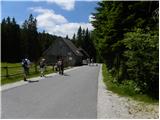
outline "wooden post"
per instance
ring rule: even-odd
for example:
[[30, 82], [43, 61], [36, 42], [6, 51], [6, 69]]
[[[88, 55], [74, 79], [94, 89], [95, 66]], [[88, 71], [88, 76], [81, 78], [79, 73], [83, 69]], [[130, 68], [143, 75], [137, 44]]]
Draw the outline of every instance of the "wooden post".
[[7, 69], [6, 70], [6, 77], [9, 77], [8, 71], [8, 67], [7, 66], [3, 68]]

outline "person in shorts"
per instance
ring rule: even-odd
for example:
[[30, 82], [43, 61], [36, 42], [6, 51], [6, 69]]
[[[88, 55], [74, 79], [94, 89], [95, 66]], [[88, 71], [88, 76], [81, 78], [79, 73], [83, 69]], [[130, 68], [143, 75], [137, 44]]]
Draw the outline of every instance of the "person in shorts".
[[39, 64], [40, 67], [41, 77], [44, 77], [45, 65], [45, 60], [46, 59], [42, 58]]
[[24, 77], [24, 81], [27, 81], [27, 75], [29, 75], [29, 70], [30, 60], [26, 58], [22, 60], [22, 64]]

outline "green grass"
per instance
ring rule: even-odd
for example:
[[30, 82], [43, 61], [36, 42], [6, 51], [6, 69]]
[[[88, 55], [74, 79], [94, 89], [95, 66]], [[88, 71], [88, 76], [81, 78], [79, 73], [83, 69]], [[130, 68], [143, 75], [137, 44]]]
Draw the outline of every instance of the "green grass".
[[[8, 72], [9, 74], [13, 74], [18, 73], [16, 74], [21, 73], [22, 73], [22, 68], [20, 63], [1, 63], [1, 76], [5, 76], [6, 74], [6, 69], [3, 67], [10, 67], [8, 68]], [[11, 67], [13, 68], [10, 68]]]
[[[8, 71], [9, 74], [22, 73], [23, 71], [21, 64], [22, 63], [1, 63], [1, 67], [7, 67], [5, 66], [10, 67], [16, 67], [14, 68], [9, 68]], [[7, 77], [7, 78], [5, 77], [1, 77], [1, 81], [1, 85], [3, 85], [16, 82], [22, 80], [23, 80], [23, 74], [19, 74], [21, 75]], [[38, 67], [37, 70], [39, 71], [35, 72], [35, 69], [34, 64], [32, 64], [29, 71], [30, 74], [26, 77], [29, 78], [40, 76], [40, 72]], [[45, 72], [43, 73], [47, 74], [54, 73], [53, 68], [52, 66], [47, 66]], [[6, 70], [3, 68], [1, 68], [1, 76], [3, 75], [4, 76], [6, 75]], [[67, 67], [63, 69], [68, 69]], [[20, 67], [17, 67], [18, 66]]]
[[9, 67], [21, 66], [21, 63], [10, 63], [2, 62], [1, 64], [1, 68], [2, 67], [10, 66]]
[[105, 84], [106, 85], [108, 90], [113, 91], [113, 92], [118, 94], [122, 96], [126, 96], [131, 98], [135, 100], [141, 101], [147, 103], [156, 103], [160, 101], [157, 100], [152, 98], [147, 95], [143, 94], [139, 94], [135, 92], [134, 85], [135, 84], [131, 81], [126, 81], [122, 84], [114, 83], [113, 80], [114, 79], [112, 75], [109, 73], [105, 64], [103, 64], [102, 68], [103, 80]]
[[[1, 66], [6, 67], [6, 66], [11, 67], [15, 67], [17, 68], [9, 68], [8, 71], [9, 74], [22, 73], [23, 71], [23, 70], [20, 63], [13, 63], [15, 64], [11, 63], [1, 63]], [[8, 78], [4, 77], [1, 77], [1, 85], [7, 84], [9, 83], [13, 83], [18, 81], [23, 80], [23, 74], [19, 74], [21, 75], [12, 76], [6, 77]], [[40, 76], [40, 72], [39, 71], [35, 72], [35, 70], [34, 63], [30, 68], [30, 73], [28, 77], [26, 78], [30, 78]], [[54, 71], [52, 70], [52, 66], [47, 66], [45, 73], [46, 74], [53, 73]], [[6, 75], [6, 70], [3, 68], [1, 68], [1, 76], [4, 75]], [[20, 67], [17, 67], [18, 65]]]

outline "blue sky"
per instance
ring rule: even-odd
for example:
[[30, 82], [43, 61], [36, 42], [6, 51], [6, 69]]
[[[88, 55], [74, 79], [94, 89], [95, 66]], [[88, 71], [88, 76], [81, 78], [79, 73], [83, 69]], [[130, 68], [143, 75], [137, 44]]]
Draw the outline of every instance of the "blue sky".
[[74, 33], [76, 33], [78, 28], [81, 24], [82, 28], [89, 28], [89, 30], [90, 30], [94, 29], [90, 23], [91, 12], [95, 12], [95, 7], [97, 7], [97, 2], [99, 1], [90, 1], [92, 0], [85, 1], [65, 0], [50, 0], [44, 1], [38, 0], [35, 0], [31, 1], [2, 1], [1, 4], [1, 19], [5, 18], [8, 16], [13, 17], [17, 20], [15, 21], [19, 24], [22, 24], [26, 18], [27, 20], [30, 14], [32, 13], [35, 18], [36, 16], [37, 22], [38, 20], [37, 25], [39, 31], [44, 30], [49, 33], [52, 34], [65, 37], [63, 36], [69, 35], [70, 39], [72, 37]]

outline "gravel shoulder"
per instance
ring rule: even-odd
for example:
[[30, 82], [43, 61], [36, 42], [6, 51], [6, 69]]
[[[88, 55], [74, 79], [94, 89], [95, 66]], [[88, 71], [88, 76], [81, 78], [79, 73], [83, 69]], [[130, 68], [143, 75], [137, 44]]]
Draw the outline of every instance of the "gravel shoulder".
[[142, 102], [136, 101], [130, 98], [120, 96], [106, 89], [106, 87], [103, 82], [102, 79], [103, 78], [102, 73], [102, 69], [101, 69], [99, 74], [98, 87], [98, 92], [97, 109], [97, 118], [100, 119], [158, 119], [159, 117], [159, 105], [157, 104], [147, 104]]

